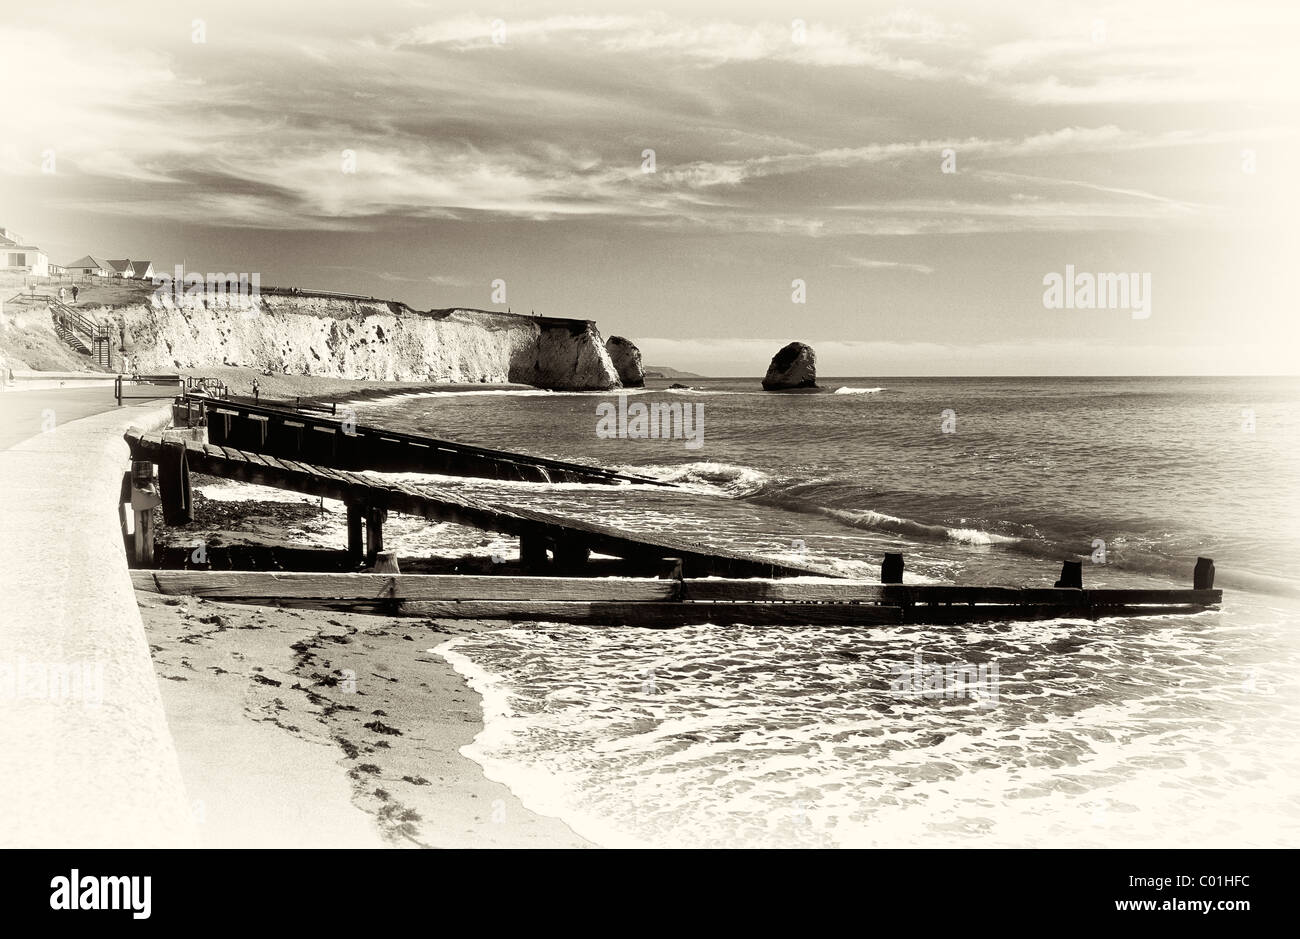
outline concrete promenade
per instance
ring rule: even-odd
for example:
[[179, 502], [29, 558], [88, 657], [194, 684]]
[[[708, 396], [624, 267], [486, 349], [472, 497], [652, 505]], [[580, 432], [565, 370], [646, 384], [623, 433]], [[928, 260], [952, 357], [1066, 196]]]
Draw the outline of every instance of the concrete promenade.
[[108, 388], [13, 392], [0, 396], [4, 430], [0, 445], [0, 568], [2, 572], [0, 641], [0, 847], [192, 846], [197, 839], [127, 566], [115, 505], [129, 454], [121, 435], [128, 426], [157, 429], [169, 418], [169, 399], [116, 408]]

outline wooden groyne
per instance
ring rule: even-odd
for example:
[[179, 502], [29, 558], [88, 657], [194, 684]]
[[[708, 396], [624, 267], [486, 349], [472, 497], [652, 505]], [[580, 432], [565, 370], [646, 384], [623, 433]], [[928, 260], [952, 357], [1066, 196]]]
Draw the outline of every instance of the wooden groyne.
[[348, 513], [348, 549], [358, 562], [364, 558], [371, 563], [383, 550], [383, 524], [390, 510], [440, 522], [451, 522], [520, 538], [520, 558], [526, 568], [540, 570], [553, 566], [565, 572], [580, 573], [592, 552], [644, 563], [678, 559], [689, 576], [772, 577], [827, 573], [815, 567], [770, 561], [712, 548], [704, 550], [680, 538], [625, 533], [613, 527], [519, 507], [502, 508], [437, 487], [420, 487], [368, 477], [346, 470], [297, 461], [268, 454], [188, 440], [165, 440], [161, 433], [143, 434], [131, 430], [125, 435], [133, 461], [159, 465], [159, 497], [165, 513], [179, 519], [185, 515], [190, 471], [343, 501]]
[[517, 481], [672, 486], [660, 480], [571, 462], [500, 450], [352, 423], [331, 415], [277, 407], [236, 398], [214, 400], [202, 397], [186, 397], [175, 404], [178, 419], [190, 419], [201, 409], [206, 419], [210, 444], [338, 469], [454, 475]]
[[219, 600], [382, 611], [434, 617], [556, 621], [667, 627], [695, 623], [768, 625], [779, 624], [860, 625], [952, 624], [1068, 617], [1143, 616], [1198, 612], [1221, 602], [1219, 590], [1099, 589], [988, 587], [874, 584], [860, 581], [822, 582], [758, 579], [526, 577], [451, 575], [289, 573], [136, 570], [133, 575], [136, 588], [164, 594], [197, 596]]

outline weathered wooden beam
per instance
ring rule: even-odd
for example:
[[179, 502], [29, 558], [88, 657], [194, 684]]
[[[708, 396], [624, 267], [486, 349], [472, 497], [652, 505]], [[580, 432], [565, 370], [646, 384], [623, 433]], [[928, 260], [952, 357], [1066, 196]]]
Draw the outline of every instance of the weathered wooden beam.
[[459, 602], [439, 601], [420, 601], [404, 603], [401, 610], [408, 615], [438, 618], [498, 619], [517, 621], [550, 620], [598, 625], [662, 628], [709, 623], [717, 625], [814, 625], [875, 626], [903, 623], [903, 612], [898, 608], [882, 606], [819, 604], [801, 604], [634, 602], [574, 602], [480, 600]]
[[132, 572], [136, 588], [166, 594], [201, 596], [213, 599], [321, 599], [488, 600], [627, 601], [665, 601], [673, 599], [675, 583], [656, 578], [588, 578], [463, 575], [292, 573], [280, 572], [163, 570]]
[[797, 580], [735, 579], [685, 580], [685, 598], [689, 600], [756, 600], [822, 602], [872, 602], [896, 605], [929, 604], [1029, 604], [1062, 607], [1164, 604], [1210, 605], [1220, 602], [1222, 592], [1215, 590], [1159, 589], [1091, 589], [1082, 591], [1062, 588], [1023, 588], [1004, 586], [915, 585], [875, 584], [860, 581], [810, 582]]
[[181, 593], [220, 598], [296, 598], [474, 600], [592, 601], [666, 601], [679, 598], [694, 602], [879, 604], [887, 606], [924, 608], [917, 615], [933, 615], [928, 607], [959, 607], [979, 612], [985, 607], [1006, 619], [1037, 607], [1059, 616], [1061, 610], [1100, 609], [1122, 606], [1192, 607], [1213, 605], [1221, 600], [1221, 590], [1075, 590], [1043, 588], [916, 586], [901, 587], [858, 582], [840, 584], [745, 580], [682, 580], [657, 578], [454, 575], [403, 575], [378, 582], [373, 574], [299, 573], [236, 571], [167, 571], [149, 571], [150, 578], [137, 578], [137, 586], [165, 593]]

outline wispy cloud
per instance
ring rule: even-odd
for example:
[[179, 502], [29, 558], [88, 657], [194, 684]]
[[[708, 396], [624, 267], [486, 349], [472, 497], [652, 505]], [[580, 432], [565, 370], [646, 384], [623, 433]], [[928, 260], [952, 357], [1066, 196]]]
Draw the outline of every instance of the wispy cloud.
[[[1212, 186], [1189, 181], [1182, 167], [1213, 148], [1296, 135], [1294, 123], [1173, 126], [1161, 112], [1131, 112], [1123, 123], [1023, 115], [1023, 104], [1155, 100], [1149, 92], [1164, 81], [1203, 91], [1202, 101], [1287, 94], [1263, 74], [1280, 54], [1281, 40], [1266, 42], [1260, 63], [1238, 53], [1242, 44], [1273, 25], [1262, 12], [1253, 26], [1227, 29], [1220, 49], [1212, 23], [1179, 21], [1155, 34], [1124, 8], [1098, 7], [1104, 37], [1093, 39], [1090, 18], [1058, 20], [1027, 6], [995, 31], [979, 23], [892, 11], [833, 22], [670, 17], [663, 13], [509, 17], [494, 36], [493, 18], [460, 16], [397, 26], [392, 15], [346, 22], [294, 21], [294, 52], [265, 56], [267, 28], [246, 35], [213, 29], [209, 43], [148, 45], [146, 24], [126, 55], [110, 29], [70, 29], [65, 21], [0, 30], [13, 73], [41, 75], [42, 95], [10, 102], [10, 139], [0, 151], [0, 166], [9, 176], [40, 175], [43, 153], [59, 160], [52, 196], [66, 206], [121, 215], [283, 229], [368, 230], [390, 219], [581, 219], [643, 227], [796, 235], [1049, 230], [1076, 231], [1091, 218], [1101, 227], [1212, 223], [1221, 206]], [[872, 103], [870, 112], [826, 99], [827, 87]], [[941, 153], [955, 152], [957, 173], [940, 173]], [[642, 172], [645, 148], [656, 151], [654, 173]], [[960, 111], [940, 104], [952, 95], [966, 103]]]
[[919, 263], [849, 257], [842, 263], [831, 265], [836, 267], [872, 270], [899, 270], [922, 274], [932, 274], [935, 270], [932, 266]]

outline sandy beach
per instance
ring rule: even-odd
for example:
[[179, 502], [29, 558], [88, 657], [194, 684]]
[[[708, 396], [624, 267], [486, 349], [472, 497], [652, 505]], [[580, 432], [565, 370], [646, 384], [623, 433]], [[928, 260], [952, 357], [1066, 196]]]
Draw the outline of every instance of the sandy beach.
[[479, 766], [458, 752], [483, 728], [480, 698], [433, 649], [459, 634], [493, 628], [492, 623], [421, 619], [223, 603], [136, 592], [186, 787], [204, 847], [591, 847], [559, 821], [531, 813], [503, 786], [485, 778]]
[[[226, 603], [136, 591], [183, 779], [204, 847], [592, 847], [560, 821], [531, 812], [505, 786], [485, 778], [480, 766], [458, 752], [483, 729], [481, 698], [434, 649], [454, 637], [506, 624]], [[199, 542], [225, 552], [237, 547], [317, 549], [343, 546], [341, 507], [320, 508], [312, 498], [195, 475], [195, 522], [182, 528], [159, 527], [159, 548], [186, 551]], [[502, 547], [476, 530], [394, 517], [392, 545], [422, 555], [484, 556]], [[310, 378], [272, 385], [276, 394], [383, 395], [418, 389], [393, 383], [339, 382]]]

